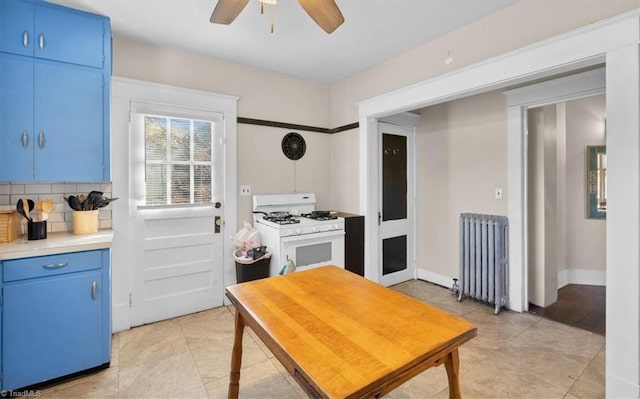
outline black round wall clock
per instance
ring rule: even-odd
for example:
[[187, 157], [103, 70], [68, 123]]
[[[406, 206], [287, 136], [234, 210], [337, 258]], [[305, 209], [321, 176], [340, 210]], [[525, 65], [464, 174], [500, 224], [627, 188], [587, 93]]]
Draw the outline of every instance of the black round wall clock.
[[306, 144], [304, 138], [299, 134], [294, 132], [290, 132], [285, 135], [282, 141], [282, 151], [286, 157], [292, 160], [297, 160], [301, 159], [304, 155], [306, 150]]

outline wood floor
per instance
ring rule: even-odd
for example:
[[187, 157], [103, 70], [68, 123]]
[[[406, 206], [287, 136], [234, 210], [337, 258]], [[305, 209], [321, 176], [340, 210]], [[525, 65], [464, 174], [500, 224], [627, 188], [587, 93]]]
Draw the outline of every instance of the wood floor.
[[531, 304], [529, 306], [529, 312], [552, 320], [587, 330], [600, 335], [605, 335], [605, 305], [606, 287], [602, 286], [595, 286], [570, 284], [563, 287], [558, 290], [558, 301], [551, 305], [544, 308]]

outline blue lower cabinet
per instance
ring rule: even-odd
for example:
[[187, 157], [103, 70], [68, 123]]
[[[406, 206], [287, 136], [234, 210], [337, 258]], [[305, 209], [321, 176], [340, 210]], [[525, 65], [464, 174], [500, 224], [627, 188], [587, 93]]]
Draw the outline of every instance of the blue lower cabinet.
[[[98, 250], [59, 255], [30, 258], [4, 262], [2, 294], [3, 298], [2, 317], [2, 391], [17, 389], [109, 363], [111, 346], [110, 291], [110, 250]], [[22, 268], [23, 273], [15, 274], [17, 268]], [[91, 265], [85, 262], [99, 262]], [[25, 278], [16, 280], [20, 275]]]

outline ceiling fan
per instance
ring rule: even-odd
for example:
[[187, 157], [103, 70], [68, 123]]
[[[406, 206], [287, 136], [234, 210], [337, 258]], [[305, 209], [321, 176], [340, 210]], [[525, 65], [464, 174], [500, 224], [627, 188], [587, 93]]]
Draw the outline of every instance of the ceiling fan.
[[[334, 0], [298, 0], [298, 2], [312, 19], [324, 30], [330, 34], [344, 22], [344, 18], [340, 10]], [[210, 20], [211, 23], [225, 24], [227, 25], [234, 21], [247, 4], [249, 0], [219, 0], [212, 14]], [[275, 4], [275, 0], [258, 0], [262, 3]]]

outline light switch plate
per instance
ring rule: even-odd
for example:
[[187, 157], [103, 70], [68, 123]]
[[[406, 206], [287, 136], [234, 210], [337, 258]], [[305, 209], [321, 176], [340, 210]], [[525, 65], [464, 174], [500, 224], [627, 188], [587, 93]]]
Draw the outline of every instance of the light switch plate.
[[241, 185], [240, 188], [240, 195], [243, 196], [250, 196], [251, 194], [251, 186], [249, 185]]
[[496, 188], [495, 191], [495, 199], [497, 199], [501, 200], [503, 197], [503, 193], [502, 188]]

